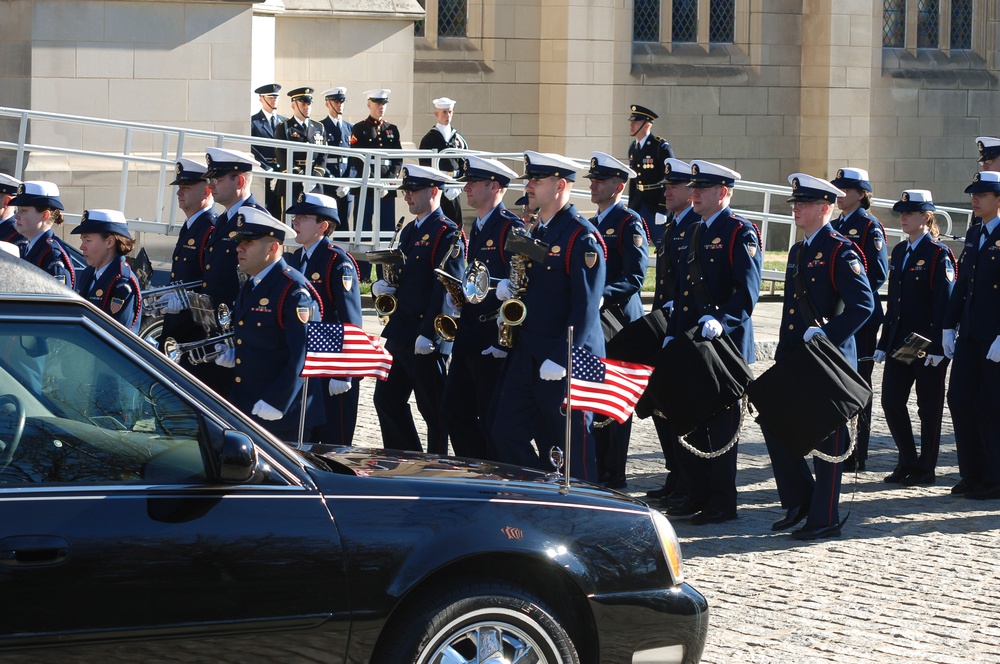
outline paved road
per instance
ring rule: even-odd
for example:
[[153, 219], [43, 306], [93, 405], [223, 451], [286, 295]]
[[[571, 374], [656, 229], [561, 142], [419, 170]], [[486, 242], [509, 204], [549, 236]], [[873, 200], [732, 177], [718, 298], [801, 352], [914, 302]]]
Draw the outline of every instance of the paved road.
[[[753, 421], [744, 422], [739, 450], [739, 519], [725, 524], [694, 526], [683, 520], [673, 522], [683, 544], [688, 581], [709, 598], [712, 614], [704, 663], [770, 662], [1000, 662], [1000, 501], [975, 501], [950, 496], [949, 489], [958, 480], [953, 432], [946, 416], [937, 484], [927, 487], [903, 488], [881, 482], [896, 464], [896, 450], [877, 408], [867, 470], [845, 478], [840, 514], [851, 514], [841, 538], [800, 544], [783, 533], [771, 533], [770, 524], [782, 516], [761, 432]], [[638, 496], [662, 483], [662, 460], [651, 420], [634, 423], [627, 493]], [[363, 384], [359, 437], [378, 439], [378, 426], [371, 403], [372, 380]], [[759, 342], [776, 339], [777, 304], [770, 301], [755, 314]], [[770, 360], [754, 364], [757, 373], [770, 366]], [[882, 372], [876, 367], [876, 385]]]

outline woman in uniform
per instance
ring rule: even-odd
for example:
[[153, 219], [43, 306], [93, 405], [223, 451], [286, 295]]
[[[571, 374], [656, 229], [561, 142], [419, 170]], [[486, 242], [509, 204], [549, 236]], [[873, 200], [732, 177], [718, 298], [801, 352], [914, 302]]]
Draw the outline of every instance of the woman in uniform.
[[89, 266], [82, 274], [77, 291], [100, 309], [114, 318], [125, 327], [137, 333], [139, 328], [141, 304], [140, 289], [138, 282], [126, 260], [126, 256], [134, 247], [134, 241], [130, 235], [124, 215], [117, 210], [95, 209], [84, 212], [80, 225], [71, 232], [81, 237], [81, 252]]
[[52, 275], [61, 283], [70, 288], [75, 288], [75, 275], [73, 266], [68, 254], [54, 234], [53, 228], [63, 223], [62, 211], [64, 207], [59, 197], [59, 189], [54, 183], [45, 181], [26, 181], [21, 184], [16, 195], [8, 205], [18, 206], [15, 215], [15, 225], [19, 233], [27, 239], [24, 259]]
[[[942, 324], [955, 280], [955, 259], [951, 250], [937, 239], [939, 235], [931, 192], [926, 190], [906, 190], [892, 208], [900, 214], [900, 227], [908, 237], [893, 248], [889, 264], [889, 285], [887, 309], [874, 357], [876, 362], [885, 362], [881, 394], [881, 402], [887, 424], [899, 452], [899, 459], [895, 468], [883, 481], [908, 485], [934, 484], [942, 423], [947, 363], [941, 343]], [[930, 341], [924, 357], [907, 362], [892, 356], [914, 333]], [[918, 456], [907, 404], [910, 392], [915, 383], [916, 387], [921, 446]]]

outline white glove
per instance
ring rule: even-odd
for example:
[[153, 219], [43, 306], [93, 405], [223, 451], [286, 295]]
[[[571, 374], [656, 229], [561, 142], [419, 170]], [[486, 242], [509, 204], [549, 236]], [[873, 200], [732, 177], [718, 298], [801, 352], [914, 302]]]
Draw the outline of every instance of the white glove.
[[509, 279], [503, 279], [496, 285], [496, 295], [499, 300], [504, 301], [512, 298], [513, 294], [511, 288]]
[[251, 414], [267, 421], [273, 421], [281, 419], [283, 417], [283, 413], [262, 400], [258, 400], [253, 407]]
[[379, 192], [379, 198], [383, 198], [387, 196], [388, 192], [388, 190], [384, 189], [380, 189]]
[[655, 225], [663, 225], [667, 223], [667, 218], [665, 214], [661, 213], [656, 213], [654, 219]]
[[508, 353], [505, 351], [494, 346], [492, 346], [482, 352], [481, 355], [486, 356], [491, 354], [494, 358], [501, 359], [506, 357]]
[[343, 380], [341, 379], [331, 378], [329, 382], [328, 389], [330, 395], [335, 396], [343, 394], [347, 392], [351, 389], [352, 383], [350, 379]]
[[810, 341], [814, 336], [819, 335], [826, 336], [824, 331], [820, 327], [816, 326], [811, 326], [806, 330], [802, 339], [806, 342]]
[[672, 336], [666, 336], [663, 341], [662, 348], [664, 348], [675, 338]]
[[539, 374], [541, 379], [550, 381], [563, 379], [566, 375], [566, 371], [565, 368], [550, 360], [545, 360], [540, 368]]
[[944, 329], [942, 332], [942, 343], [944, 355], [949, 359], [953, 359], [956, 345], [956, 331], [953, 329]]
[[994, 362], [1000, 362], [1000, 336], [998, 336], [991, 345], [990, 349], [988, 351], [986, 356], [987, 360]]
[[885, 361], [886, 355], [885, 351], [881, 350], [875, 350], [873, 354], [873, 358], [874, 362], [882, 364]]
[[177, 314], [187, 308], [182, 302], [179, 294], [174, 290], [163, 295], [157, 300], [156, 305], [164, 314]]
[[673, 300], [666, 302], [661, 308], [667, 311], [668, 314], [672, 313], [673, 306], [674, 304]]
[[924, 366], [930, 366], [935, 367], [939, 365], [943, 361], [944, 357], [943, 355], [927, 355], [925, 361]]
[[396, 292], [396, 288], [383, 279], [381, 279], [372, 283], [371, 292], [374, 297], [378, 297], [384, 294], [393, 294]]
[[235, 349], [229, 347], [225, 344], [215, 344], [214, 350], [222, 354], [216, 357], [215, 362], [218, 365], [227, 368], [233, 368], [236, 364]]
[[346, 197], [349, 193], [350, 189], [346, 186], [341, 186], [336, 188], [335, 193], [337, 197], [342, 198]]
[[449, 200], [454, 200], [462, 193], [463, 189], [459, 188], [445, 188], [443, 196]]
[[698, 321], [703, 324], [701, 334], [706, 340], [710, 340], [720, 336], [723, 334], [723, 327], [717, 320], [710, 316], [706, 315]]
[[432, 353], [435, 349], [435, 345], [433, 341], [421, 335], [416, 338], [414, 350], [415, 354], [420, 355], [426, 355]]

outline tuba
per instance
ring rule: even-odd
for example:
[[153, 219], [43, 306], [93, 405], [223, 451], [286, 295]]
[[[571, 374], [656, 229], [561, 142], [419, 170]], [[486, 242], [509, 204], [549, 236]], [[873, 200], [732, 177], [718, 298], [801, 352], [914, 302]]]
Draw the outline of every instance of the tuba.
[[[192, 365], [204, 364], [213, 361], [233, 346], [233, 339], [234, 333], [231, 329], [231, 312], [228, 306], [220, 303], [217, 314], [217, 322], [215, 326], [216, 335], [205, 339], [186, 343], [178, 343], [172, 338], [167, 338], [163, 343], [163, 353], [174, 362], [179, 362], [185, 354]], [[216, 344], [224, 344], [226, 348], [219, 350], [214, 349]]]
[[[460, 312], [465, 300], [463, 281], [446, 272], [443, 268], [452, 255], [462, 238], [461, 232], [455, 239], [438, 267], [434, 271], [437, 277], [442, 283], [450, 296], [457, 311]], [[433, 324], [436, 334], [444, 341], [449, 342], [454, 341], [458, 325], [455, 317], [442, 312], [435, 317]]]
[[[398, 286], [399, 275], [396, 266], [405, 263], [405, 257], [399, 249], [392, 247], [397, 241], [406, 218], [401, 217], [396, 225], [395, 232], [388, 249], [367, 252], [364, 259], [368, 262], [383, 265], [383, 277], [386, 282], [394, 287]], [[395, 312], [397, 305], [397, 300], [394, 294], [382, 294], [374, 298], [374, 306], [380, 320], [381, 324], [385, 325], [391, 315]]]

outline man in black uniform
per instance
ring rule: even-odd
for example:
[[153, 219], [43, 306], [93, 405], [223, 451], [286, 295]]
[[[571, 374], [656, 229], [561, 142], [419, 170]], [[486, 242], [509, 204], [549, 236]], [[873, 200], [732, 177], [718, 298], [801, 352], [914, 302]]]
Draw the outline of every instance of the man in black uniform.
[[630, 168], [638, 174], [629, 183], [628, 206], [642, 217], [650, 231], [650, 243], [657, 247], [663, 235], [666, 221], [666, 210], [663, 198], [664, 161], [674, 155], [670, 145], [666, 140], [652, 134], [652, 123], [659, 115], [644, 106], [634, 104], [630, 107], [629, 126], [630, 136], [634, 139], [628, 150]]
[[[323, 125], [314, 121], [309, 118], [313, 99], [313, 88], [303, 87], [289, 91], [294, 116], [286, 120], [275, 129], [275, 139], [318, 145], [324, 145], [326, 141], [326, 133]], [[301, 175], [325, 175], [325, 153], [314, 153], [307, 163], [307, 151], [277, 150], [279, 170]], [[292, 189], [293, 193], [292, 199], [296, 201], [303, 188], [302, 183], [295, 182]], [[315, 186], [311, 184], [306, 189], [312, 190]]]
[[[452, 126], [456, 101], [445, 96], [432, 101], [435, 107], [434, 115], [437, 120], [436, 125], [425, 134], [420, 143], [418, 148], [434, 150], [438, 152], [448, 149], [468, 150], [468, 143]], [[441, 208], [445, 215], [459, 226], [463, 226], [462, 208], [459, 189], [446, 189], [442, 197]], [[461, 158], [443, 158], [438, 161], [437, 168], [453, 177], [460, 176]], [[419, 163], [425, 166], [433, 166], [431, 158], [420, 158]]]
[[[276, 107], [281, 85], [276, 83], [259, 86], [254, 92], [259, 95], [261, 110], [251, 116], [251, 136], [273, 139], [278, 125], [285, 122], [286, 118], [277, 113]], [[281, 211], [281, 191], [277, 189], [280, 185], [274, 179], [265, 179], [265, 203], [272, 216], [280, 217]], [[251, 151], [257, 159], [262, 169], [266, 171], [277, 170], [277, 159], [274, 147], [261, 145], [257, 146], [251, 145]]]
[[[355, 148], [401, 149], [400, 134], [396, 126], [383, 120], [390, 93], [390, 89], [376, 89], [365, 92], [370, 116], [354, 125], [350, 145]], [[372, 230], [372, 221], [376, 204], [380, 207], [379, 218], [380, 232], [392, 232], [395, 226], [393, 218], [395, 211], [396, 190], [377, 190], [369, 189], [356, 200], [355, 215], [355, 229], [361, 215], [361, 228], [368, 233]], [[382, 179], [398, 177], [402, 164], [402, 159], [382, 160], [380, 167], [380, 175]], [[360, 279], [364, 282], [370, 281], [371, 265], [366, 262], [359, 262]], [[358, 161], [358, 173], [362, 174], [363, 162]]]
[[[350, 140], [354, 125], [343, 118], [343, 111], [346, 100], [347, 88], [341, 86], [326, 90], [323, 94], [328, 116], [321, 121], [326, 133], [326, 144], [337, 148], [350, 148], [351, 144]], [[346, 223], [353, 213], [355, 199], [351, 189], [345, 186], [324, 186], [324, 194], [336, 198], [339, 219]], [[325, 157], [326, 174], [335, 178], [347, 178], [356, 177], [358, 173], [356, 162], [344, 156], [330, 154]]]

